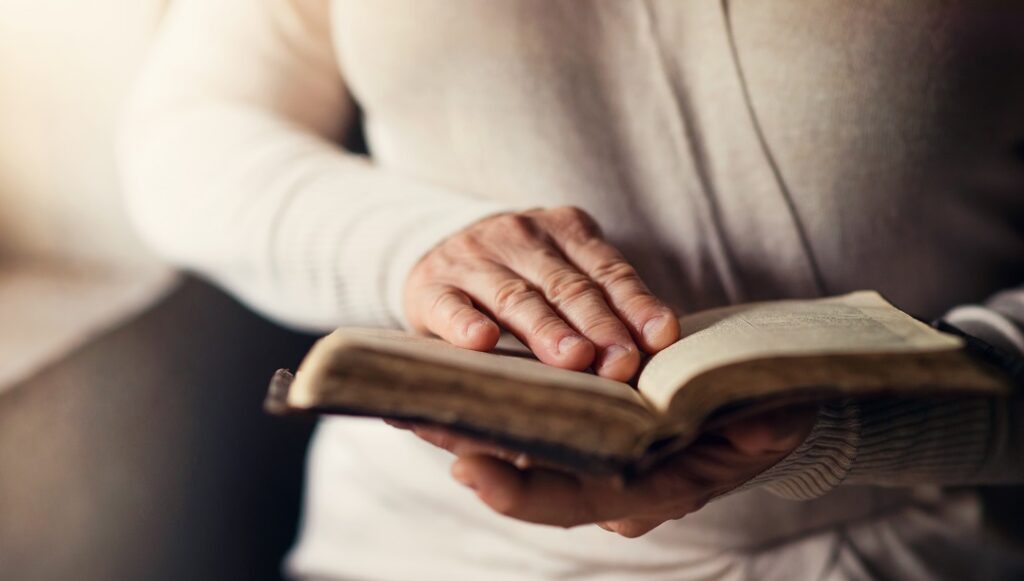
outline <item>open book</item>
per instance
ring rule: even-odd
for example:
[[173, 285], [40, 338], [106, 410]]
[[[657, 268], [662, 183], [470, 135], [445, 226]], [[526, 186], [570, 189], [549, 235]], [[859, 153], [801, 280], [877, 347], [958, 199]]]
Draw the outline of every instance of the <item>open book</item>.
[[935, 330], [895, 308], [873, 291], [863, 291], [826, 299], [761, 302], [702, 311], [680, 318], [682, 339], [649, 359], [634, 387], [587, 373], [553, 368], [514, 351], [474, 352], [453, 347], [440, 340], [391, 331], [341, 328], [318, 342], [306, 357], [295, 376], [283, 370], [274, 375], [266, 409], [278, 413], [298, 411], [386, 417], [437, 424], [579, 470], [594, 472], [625, 472], [642, 470], [693, 442], [703, 430], [725, 420], [773, 406], [833, 397], [896, 393], [910, 397], [952, 394], [1008, 394], [1010, 384], [997, 372], [966, 355], [961, 339]]

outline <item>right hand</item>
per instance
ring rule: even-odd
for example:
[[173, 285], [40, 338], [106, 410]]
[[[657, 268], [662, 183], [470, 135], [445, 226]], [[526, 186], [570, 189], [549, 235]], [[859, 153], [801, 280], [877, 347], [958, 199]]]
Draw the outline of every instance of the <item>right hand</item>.
[[404, 306], [409, 323], [418, 331], [431, 332], [459, 347], [484, 351], [496, 346], [502, 327], [518, 337], [543, 362], [560, 368], [583, 370], [592, 366], [598, 375], [625, 382], [634, 376], [640, 365], [640, 349], [653, 354], [679, 339], [679, 324], [672, 310], [650, 293], [635, 271], [615, 248], [605, 241], [596, 222], [582, 210], [570, 207], [496, 215], [473, 224], [432, 249], [413, 269], [405, 285]]

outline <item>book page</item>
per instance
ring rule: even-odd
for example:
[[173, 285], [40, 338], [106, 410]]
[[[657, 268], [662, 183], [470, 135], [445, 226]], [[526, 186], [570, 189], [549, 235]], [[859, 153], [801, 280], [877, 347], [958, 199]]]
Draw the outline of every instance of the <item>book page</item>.
[[[419, 336], [392, 330], [343, 328], [322, 339], [327, 344], [317, 352], [326, 355], [343, 348], [361, 348], [380, 353], [392, 354], [409, 360], [435, 363], [474, 374], [510, 379], [521, 383], [526, 388], [532, 385], [540, 385], [555, 389], [590, 392], [596, 395], [627, 401], [648, 408], [644, 399], [629, 385], [586, 373], [566, 370], [546, 365], [535, 359], [525, 347], [511, 336], [503, 336], [494, 353], [479, 352], [458, 348], [439, 339]], [[293, 395], [295, 405], [301, 405], [305, 398], [312, 398], [314, 394], [304, 394], [301, 389]], [[298, 382], [301, 388], [305, 382]]]
[[590, 374], [549, 367], [505, 342], [492, 354], [461, 349], [440, 340], [392, 331], [343, 328], [315, 343], [288, 385], [283, 401], [287, 410], [394, 418], [437, 425], [557, 460], [591, 467], [621, 465], [642, 455], [654, 434], [656, 416], [644, 398], [629, 385]]
[[763, 302], [719, 308], [684, 316], [680, 319], [682, 339], [651, 359], [639, 378], [639, 390], [657, 409], [666, 409], [676, 391], [689, 380], [708, 370], [746, 360], [779, 357], [857, 353], [862, 354], [941, 351], [958, 349], [961, 345], [960, 339], [939, 332], [895, 308], [874, 291], [861, 291], [824, 299]]

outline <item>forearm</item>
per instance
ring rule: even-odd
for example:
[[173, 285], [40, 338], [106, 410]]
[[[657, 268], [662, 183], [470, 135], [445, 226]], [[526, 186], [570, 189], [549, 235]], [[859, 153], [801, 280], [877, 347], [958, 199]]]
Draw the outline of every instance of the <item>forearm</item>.
[[[757, 478], [751, 485], [763, 484], [773, 491], [788, 498], [803, 499], [819, 496], [841, 484], [879, 485], [883, 486], [1003, 484], [1024, 482], [1024, 397], [1018, 396], [1011, 398], [958, 398], [924, 399], [880, 398], [832, 403], [822, 407], [816, 426], [802, 446], [777, 465]], [[949, 318], [967, 331], [1005, 349], [1016, 349], [1020, 326], [1016, 314], [1023, 313], [1020, 291], [1010, 291], [996, 296], [984, 306], [961, 307], [952, 311]]]
[[327, 0], [225, 0], [212, 4], [199, 0], [183, 0], [172, 7], [125, 121], [120, 153], [131, 212], [145, 237], [167, 258], [219, 282], [259, 310], [291, 325], [324, 330], [341, 324], [393, 325], [401, 321], [401, 287], [414, 262], [442, 238], [504, 206], [404, 177], [344, 151], [334, 142], [354, 121], [354, 109], [333, 56]]
[[135, 139], [129, 163], [132, 214], [148, 240], [164, 255], [223, 284], [259, 310], [291, 324], [320, 329], [344, 324], [392, 325], [401, 319], [401, 283], [415, 261], [441, 238], [482, 217], [503, 209], [496, 204], [437, 188], [384, 171], [362, 158], [340, 152], [336, 147], [263, 112], [208, 105], [202, 109], [164, 114]]

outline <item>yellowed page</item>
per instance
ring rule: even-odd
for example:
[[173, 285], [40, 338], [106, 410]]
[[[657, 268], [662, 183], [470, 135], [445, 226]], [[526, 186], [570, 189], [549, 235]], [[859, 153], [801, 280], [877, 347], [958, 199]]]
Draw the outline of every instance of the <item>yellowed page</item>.
[[875, 291], [861, 291], [826, 299], [780, 301], [746, 304], [704, 311], [680, 318], [683, 339], [652, 358], [639, 378], [639, 391], [658, 409], [666, 409], [676, 391], [689, 380], [710, 369], [733, 363], [755, 359], [801, 355], [893, 353], [954, 350], [962, 346], [959, 339], [936, 331], [892, 306]]
[[631, 386], [588, 374], [548, 367], [509, 343], [500, 344], [501, 353], [483, 353], [459, 349], [437, 339], [418, 337], [398, 332], [367, 329], [342, 329], [320, 340], [307, 355], [285, 392], [287, 407], [331, 413], [350, 413], [416, 419], [482, 434], [515, 448], [591, 468], [629, 462], [644, 453], [654, 434], [655, 415], [644, 399]]
[[[590, 374], [555, 368], [534, 360], [520, 343], [504, 336], [497, 349], [512, 355], [471, 351], [455, 347], [439, 339], [420, 337], [397, 331], [374, 329], [342, 328], [322, 339], [324, 345], [312, 351], [310, 357], [328, 357], [337, 350], [347, 346], [364, 348], [371, 351], [398, 355], [409, 359], [436, 363], [464, 370], [518, 381], [525, 385], [545, 385], [567, 390], [580, 391], [627, 401], [647, 407], [643, 398], [629, 385]], [[299, 376], [289, 397], [290, 403], [298, 407], [310, 406], [315, 395], [308, 391], [306, 382]]]

